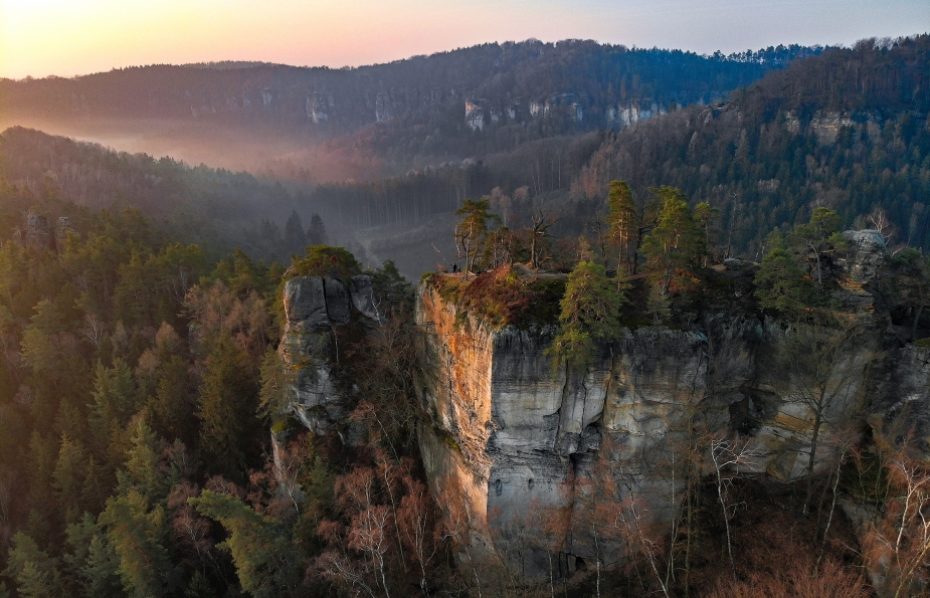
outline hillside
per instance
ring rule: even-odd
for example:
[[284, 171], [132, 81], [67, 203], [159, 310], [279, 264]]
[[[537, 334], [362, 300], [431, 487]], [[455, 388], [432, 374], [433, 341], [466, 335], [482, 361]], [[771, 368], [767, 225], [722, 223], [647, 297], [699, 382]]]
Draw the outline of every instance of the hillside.
[[[251, 175], [201, 166], [193, 167], [169, 158], [155, 159], [148, 155], [117, 152], [94, 144], [82, 143], [33, 130], [15, 127], [0, 133], [0, 181], [19, 188], [37, 203], [59, 200], [93, 210], [134, 208], [171, 230], [176, 238], [203, 243], [210, 249], [226, 250], [237, 246], [260, 258], [286, 260], [292, 252], [302, 252], [305, 240], [286, 242], [285, 222], [301, 205], [301, 196], [279, 184], [260, 180]], [[297, 221], [309, 224], [314, 216], [312, 211], [300, 210]]]
[[813, 205], [835, 208], [848, 224], [866, 224], [867, 215], [881, 209], [893, 225], [896, 242], [930, 248], [930, 213], [925, 209], [930, 190], [930, 36], [924, 35], [884, 45], [866, 41], [851, 49], [829, 49], [821, 55], [797, 62], [733, 94], [727, 102], [707, 107], [694, 106], [613, 135], [599, 149], [573, 184], [574, 197], [602, 199], [609, 179], [626, 178], [644, 197], [646, 188], [661, 184], [679, 186], [695, 201], [707, 201], [720, 211], [722, 231], [732, 231], [734, 246], [755, 255], [764, 237], [763, 231], [806, 220]]
[[572, 39], [554, 44], [530, 40], [519, 43], [490, 44], [353, 69], [306, 68], [272, 64], [160, 65], [117, 70], [69, 79], [0, 80], [0, 125], [21, 124], [57, 133], [104, 142], [125, 149], [254, 170], [264, 168], [293, 177], [330, 181], [401, 173], [410, 167], [510, 149], [533, 139], [606, 128], [621, 128], [692, 103], [709, 103], [800, 56], [817, 53], [819, 49], [791, 46], [727, 56], [703, 56], [675, 50], [641, 50]]

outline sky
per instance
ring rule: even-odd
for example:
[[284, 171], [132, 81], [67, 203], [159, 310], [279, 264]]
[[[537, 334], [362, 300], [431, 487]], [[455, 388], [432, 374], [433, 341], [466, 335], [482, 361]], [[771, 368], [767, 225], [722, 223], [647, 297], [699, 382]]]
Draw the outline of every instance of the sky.
[[822, 44], [848, 44], [867, 37], [892, 37], [930, 31], [930, 0], [415, 0], [0, 0], [0, 77], [74, 76], [125, 66], [160, 63], [184, 63], [226, 60], [255, 60], [300, 65], [352, 66], [382, 62], [492, 41], [581, 38], [640, 47], [678, 48], [704, 53], [753, 49], [781, 43]]

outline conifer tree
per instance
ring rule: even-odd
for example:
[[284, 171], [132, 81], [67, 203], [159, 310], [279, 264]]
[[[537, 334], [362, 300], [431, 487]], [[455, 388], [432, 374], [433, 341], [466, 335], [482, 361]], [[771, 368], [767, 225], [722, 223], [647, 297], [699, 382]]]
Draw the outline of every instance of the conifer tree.
[[88, 455], [80, 443], [64, 435], [61, 439], [58, 455], [53, 474], [53, 484], [63, 516], [65, 524], [76, 521], [81, 514], [84, 504], [84, 484], [87, 473], [85, 469], [88, 463]]
[[621, 272], [632, 273], [635, 257], [631, 249], [637, 233], [636, 214], [636, 208], [629, 185], [625, 181], [613, 180], [610, 184], [608, 199], [608, 235], [611, 241], [617, 248], [617, 267], [618, 285]]
[[565, 292], [560, 304], [560, 332], [553, 341], [551, 350], [555, 357], [563, 361], [570, 366], [584, 366], [592, 356], [597, 343], [613, 340], [618, 336], [621, 328], [621, 309], [626, 300], [623, 287], [619, 290], [611, 285], [603, 266], [590, 260], [583, 260], [578, 262], [568, 277]]
[[673, 285], [691, 274], [695, 268], [700, 266], [700, 259], [705, 250], [705, 243], [700, 229], [696, 224], [686, 199], [680, 190], [669, 187], [661, 187], [655, 191], [660, 200], [661, 204], [656, 226], [644, 240], [643, 247], [647, 270], [661, 297], [668, 297]]
[[236, 497], [208, 490], [190, 501], [200, 513], [221, 523], [228, 533], [227, 539], [220, 545], [231, 554], [242, 589], [257, 598], [286, 595], [298, 585], [300, 577], [294, 550], [287, 533], [270, 517], [260, 514]]
[[13, 538], [11, 550], [8, 556], [8, 564], [4, 574], [11, 578], [15, 581], [17, 590], [20, 596], [31, 598], [54, 598], [67, 594], [59, 571], [60, 567], [59, 561], [40, 548], [31, 537], [19, 531]]
[[206, 460], [210, 471], [225, 475], [231, 479], [241, 480], [247, 470], [253, 453], [257, 430], [258, 384], [251, 359], [228, 338], [224, 337], [217, 341], [207, 360], [201, 388], [198, 415], [201, 422], [200, 437], [200, 449]]
[[762, 309], [772, 310], [793, 317], [799, 316], [811, 303], [813, 290], [810, 279], [796, 256], [787, 247], [781, 234], [776, 231], [769, 238], [767, 251], [755, 276], [755, 295]]
[[119, 358], [108, 368], [99, 363], [95, 372], [93, 396], [89, 418], [90, 427], [96, 447], [96, 454], [100, 455], [110, 467], [110, 471], [115, 470], [122, 461], [129, 444], [129, 434], [126, 426], [138, 408], [135, 383], [131, 370], [126, 362]]
[[106, 510], [100, 515], [100, 521], [108, 531], [108, 538], [119, 560], [119, 573], [123, 588], [127, 595], [140, 598], [163, 595], [169, 590], [168, 583], [171, 565], [166, 545], [168, 537], [167, 517], [164, 508], [160, 505], [151, 506], [146, 497], [136, 489], [130, 489], [126, 493], [112, 497], [108, 502]]
[[290, 255], [300, 255], [304, 250], [307, 244], [307, 235], [305, 231], [300, 217], [296, 211], [292, 211], [285, 224], [284, 235], [284, 240], [287, 250]]
[[464, 270], [467, 274], [474, 268], [483, 251], [488, 232], [489, 222], [494, 218], [489, 211], [489, 198], [485, 197], [477, 200], [466, 199], [456, 213], [462, 218], [456, 227], [455, 234], [456, 243], [461, 256], [465, 258]]

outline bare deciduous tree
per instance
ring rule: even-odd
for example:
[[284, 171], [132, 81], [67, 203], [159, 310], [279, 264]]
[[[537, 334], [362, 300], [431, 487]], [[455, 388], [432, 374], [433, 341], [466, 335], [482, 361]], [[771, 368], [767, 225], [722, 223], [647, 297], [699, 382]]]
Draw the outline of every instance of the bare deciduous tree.
[[711, 438], [709, 445], [710, 455], [714, 468], [716, 483], [716, 494], [721, 508], [725, 529], [727, 551], [731, 569], [735, 576], [735, 563], [733, 555], [730, 522], [733, 512], [733, 508], [728, 501], [728, 494], [733, 478], [739, 475], [740, 469], [750, 469], [755, 466], [754, 459], [758, 456], [757, 452], [749, 448], [749, 441], [725, 438]]

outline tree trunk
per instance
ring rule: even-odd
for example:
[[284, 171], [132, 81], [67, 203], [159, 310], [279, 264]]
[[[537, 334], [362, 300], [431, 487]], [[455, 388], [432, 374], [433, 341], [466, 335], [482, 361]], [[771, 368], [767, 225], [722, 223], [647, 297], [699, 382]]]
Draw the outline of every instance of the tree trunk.
[[924, 307], [922, 303], [917, 306], [915, 311], [915, 315], [912, 323], [911, 336], [911, 341], [916, 340], [919, 323]]
[[812, 433], [811, 444], [807, 468], [807, 474], [808, 478], [807, 483], [806, 495], [803, 506], [803, 513], [806, 515], [809, 511], [813, 490], [813, 485], [814, 481], [813, 474], [818, 446], [819, 434], [822, 423], [821, 403], [815, 409], [815, 418]]

